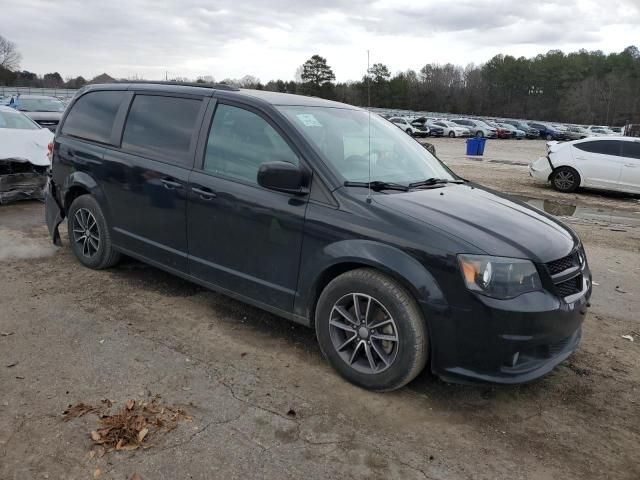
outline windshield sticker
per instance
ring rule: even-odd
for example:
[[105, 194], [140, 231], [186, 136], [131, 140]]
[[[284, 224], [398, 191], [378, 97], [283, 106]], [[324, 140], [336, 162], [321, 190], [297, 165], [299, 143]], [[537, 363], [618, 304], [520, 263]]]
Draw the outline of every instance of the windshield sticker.
[[317, 120], [313, 114], [296, 114], [297, 118], [302, 122], [304, 126], [309, 127], [322, 127], [321, 123]]

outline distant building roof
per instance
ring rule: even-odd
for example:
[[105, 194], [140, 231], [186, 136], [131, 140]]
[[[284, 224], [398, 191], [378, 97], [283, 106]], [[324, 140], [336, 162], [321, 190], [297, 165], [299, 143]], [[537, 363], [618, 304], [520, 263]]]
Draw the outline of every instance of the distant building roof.
[[116, 79], [112, 78], [112, 77], [105, 73], [102, 74], [97, 76], [87, 83], [91, 84], [108, 83], [112, 83], [116, 82]]

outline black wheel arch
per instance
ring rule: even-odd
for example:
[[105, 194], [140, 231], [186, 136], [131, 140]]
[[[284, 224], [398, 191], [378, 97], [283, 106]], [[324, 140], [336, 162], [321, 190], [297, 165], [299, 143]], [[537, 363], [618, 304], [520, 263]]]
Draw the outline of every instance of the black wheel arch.
[[[303, 285], [298, 291], [308, 293], [297, 296], [295, 312], [308, 318], [310, 327], [315, 324], [315, 312], [318, 300], [325, 287], [335, 278], [342, 274], [355, 269], [366, 268], [372, 269], [388, 276], [399, 283], [414, 299], [422, 307], [426, 303], [431, 308], [438, 311], [445, 311], [448, 307], [443, 293], [434, 276], [416, 259], [404, 252], [388, 245], [366, 240], [353, 240], [344, 242], [337, 242], [344, 245], [335, 245], [336, 249], [345, 250], [345, 256], [334, 257], [320, 268], [308, 288]], [[347, 254], [346, 250], [350, 251], [360, 251], [362, 256], [356, 257]], [[353, 250], [352, 242], [358, 242], [358, 250]]]

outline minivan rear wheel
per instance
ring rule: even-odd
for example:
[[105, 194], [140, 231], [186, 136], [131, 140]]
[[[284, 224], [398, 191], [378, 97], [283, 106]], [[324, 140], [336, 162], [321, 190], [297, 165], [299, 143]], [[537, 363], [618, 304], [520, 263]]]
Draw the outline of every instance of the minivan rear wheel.
[[555, 189], [562, 192], [570, 193], [576, 191], [580, 185], [580, 175], [576, 170], [570, 167], [559, 167], [552, 172], [550, 179], [552, 184]]
[[120, 253], [114, 250], [103, 213], [97, 202], [91, 195], [85, 194], [74, 199], [67, 213], [68, 234], [72, 250], [76, 257], [84, 266], [94, 269], [101, 269], [108, 268], [116, 264], [120, 259]]
[[399, 283], [378, 271], [370, 269], [356, 269], [341, 275], [330, 282], [321, 294], [316, 308], [315, 323], [317, 337], [322, 352], [339, 374], [354, 384], [367, 389], [379, 391], [388, 391], [400, 388], [416, 377], [425, 366], [428, 356], [428, 341], [425, 321], [414, 299]]

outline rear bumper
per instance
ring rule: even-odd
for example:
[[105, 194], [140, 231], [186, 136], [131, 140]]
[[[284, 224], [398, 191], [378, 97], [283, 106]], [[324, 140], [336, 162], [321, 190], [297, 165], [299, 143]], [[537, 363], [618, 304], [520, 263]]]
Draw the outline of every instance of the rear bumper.
[[471, 307], [464, 309], [452, 308], [446, 313], [430, 317], [430, 327], [432, 354], [432, 371], [445, 380], [458, 383], [490, 382], [504, 384], [524, 383], [543, 376], [568, 357], [577, 349], [581, 338], [581, 329], [591, 294], [591, 276], [586, 268], [583, 273], [586, 280], [583, 291], [569, 302], [559, 299], [548, 291], [532, 292], [510, 300], [497, 300], [475, 294]]

